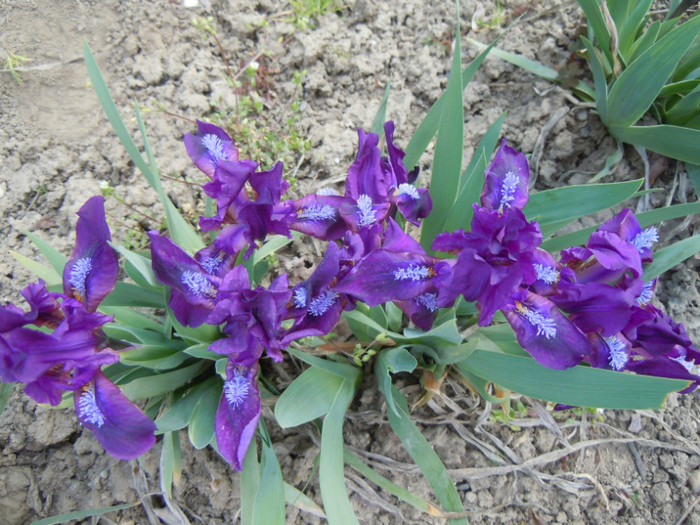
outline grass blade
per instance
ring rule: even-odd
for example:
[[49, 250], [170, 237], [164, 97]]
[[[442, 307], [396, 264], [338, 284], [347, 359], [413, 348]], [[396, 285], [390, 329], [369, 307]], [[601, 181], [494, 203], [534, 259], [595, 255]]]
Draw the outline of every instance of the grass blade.
[[22, 232], [35, 244], [46, 258], [49, 263], [56, 271], [58, 275], [62, 275], [64, 267], [67, 261], [67, 257], [57, 250], [49, 243], [33, 233], [28, 231]]
[[[257, 493], [255, 497], [252, 522], [256, 525], [285, 525], [285, 504], [284, 487], [280, 465], [273, 447], [263, 438], [262, 443], [262, 472]], [[260, 424], [265, 424], [263, 419]]]
[[[489, 52], [494, 56], [528, 71], [542, 78], [555, 83], [561, 83], [559, 76], [557, 71], [540, 63], [518, 54], [506, 51], [496, 47], [492, 47]], [[585, 100], [590, 101], [595, 100], [595, 91], [588, 85], [580, 80], [572, 89], [576, 94], [580, 96]], [[484, 44], [468, 37], [466, 41], [480, 49], [487, 48]], [[496, 42], [494, 41], [489, 47], [494, 46]]]
[[386, 122], [386, 118], [387, 106], [390, 92], [391, 84], [391, 77], [387, 83], [384, 95], [381, 102], [370, 129], [371, 132], [377, 134], [380, 139], [384, 134], [384, 123]]
[[253, 518], [254, 506], [260, 483], [261, 473], [257, 455], [257, 448], [254, 438], [253, 441], [249, 447], [245, 456], [241, 476], [241, 486], [240, 490], [241, 500], [241, 525], [253, 525]]
[[342, 383], [324, 420], [322, 430], [319, 476], [322, 498], [329, 525], [359, 525], [348, 497], [344, 476], [343, 439], [343, 425], [346, 411], [355, 393], [356, 383], [346, 379]]
[[[392, 396], [396, 403], [399, 415], [393, 411], [387, 411], [390, 424], [415, 462], [431, 486], [444, 510], [450, 512], [464, 512], [461, 499], [443, 463], [420, 431], [410, 419], [408, 407], [404, 396], [395, 386], [391, 384]], [[452, 525], [467, 525], [466, 518], [449, 520]]]
[[38, 277], [44, 280], [47, 286], [61, 286], [62, 282], [62, 276], [58, 274], [54, 268], [48, 267], [25, 256], [17, 252], [11, 250], [10, 254], [15, 260], [32, 273]]
[[433, 208], [429, 216], [423, 221], [420, 240], [422, 245], [426, 250], [430, 250], [435, 236], [442, 231], [445, 221], [452, 208], [459, 189], [463, 155], [464, 131], [464, 107], [462, 93], [461, 60], [460, 35], [459, 22], [457, 26], [454, 47], [454, 53], [450, 75], [444, 97], [437, 137], [430, 186], [430, 194], [433, 204]]
[[108, 507], [71, 512], [46, 518], [32, 522], [31, 525], [54, 525], [64, 523], [70, 521], [94, 517], [109, 513], [127, 509], [140, 505], [140, 502], [136, 503], [127, 503]]
[[653, 257], [653, 262], [644, 268], [644, 280], [649, 281], [662, 274], [700, 251], [700, 234], [687, 238], [654, 252]]
[[667, 34], [641, 55], [624, 70], [613, 84], [608, 97], [608, 113], [605, 122], [608, 127], [623, 127], [630, 126], [643, 116], [659, 94], [661, 90], [671, 76], [676, 66], [700, 31], [700, 17], [696, 17], [687, 21]]
[[693, 164], [700, 164], [700, 130], [670, 125], [655, 125], [651, 126], [610, 127], [611, 134], [623, 142], [642, 147], [669, 157]]
[[564, 370], [555, 370], [544, 367], [531, 358], [478, 350], [459, 364], [472, 373], [505, 388], [534, 398], [576, 406], [618, 409], [638, 409], [661, 408], [666, 397], [670, 393], [684, 389], [689, 385], [689, 381], [631, 374], [582, 366], [578, 366]]
[[[445, 95], [443, 94], [432, 106], [418, 127], [406, 148], [406, 155], [404, 159], [404, 164], [409, 171], [416, 166], [420, 157], [425, 151], [428, 145], [437, 132], [444, 102]], [[462, 72], [462, 87], [465, 88], [471, 80], [483, 61], [505, 32], [503, 32], [491, 44], [487, 45], [479, 43], [479, 46], [483, 46], [483, 50]]]

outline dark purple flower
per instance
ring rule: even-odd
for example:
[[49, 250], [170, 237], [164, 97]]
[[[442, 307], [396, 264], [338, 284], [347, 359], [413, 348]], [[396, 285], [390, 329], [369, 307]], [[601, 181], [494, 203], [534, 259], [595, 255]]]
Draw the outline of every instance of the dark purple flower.
[[406, 219], [417, 227], [420, 223], [419, 219], [427, 218], [432, 209], [432, 201], [429, 192], [426, 188], [419, 188], [407, 183], [403, 183], [398, 186], [391, 197], [391, 202], [396, 205]]
[[301, 232], [319, 239], [328, 241], [342, 238], [348, 230], [346, 225], [340, 216], [340, 207], [349, 203], [349, 198], [336, 195], [326, 195], [312, 194], [295, 201], [296, 213], [296, 220], [290, 227], [294, 230]]
[[75, 408], [79, 421], [92, 432], [107, 452], [115, 457], [127, 460], [136, 458], [150, 449], [155, 442], [155, 434], [156, 426], [134, 403], [129, 400], [119, 388], [106, 378], [102, 372], [97, 372], [94, 377], [94, 381], [75, 392], [74, 397]]
[[658, 241], [658, 229], [654, 226], [642, 230], [633, 212], [629, 209], [624, 209], [599, 227], [597, 232], [608, 232], [616, 234], [619, 238], [626, 242], [631, 244], [638, 252], [644, 262], [651, 262], [651, 248], [654, 243]]
[[248, 366], [235, 363], [230, 359], [226, 371], [227, 375], [220, 403], [216, 413], [215, 422], [215, 432], [219, 453], [237, 470], [241, 470], [246, 453], [251, 442], [260, 417], [261, 405], [259, 391], [257, 385], [257, 362]]
[[344, 255], [345, 250], [340, 249], [335, 243], [330, 243], [323, 260], [316, 268], [310, 278], [294, 287], [291, 293], [288, 309], [288, 317], [296, 319], [294, 323], [285, 334], [282, 340], [285, 345], [294, 340], [302, 337], [317, 336], [323, 336], [330, 332], [337, 323], [343, 310], [348, 306], [348, 299], [346, 295], [338, 292], [333, 285], [339, 276], [341, 259]]
[[232, 139], [220, 128], [212, 124], [197, 120], [198, 132], [194, 135], [189, 133], [185, 134], [184, 139], [187, 152], [190, 157], [197, 167], [213, 180], [216, 168], [221, 163], [227, 161], [238, 161], [238, 151]]
[[587, 355], [591, 353], [591, 346], [585, 335], [563, 315], [550, 300], [530, 292], [522, 292], [516, 297], [511, 305], [502, 311], [512, 326], [519, 344], [542, 365], [554, 369], [565, 369], [576, 365]]
[[103, 200], [102, 196], [95, 196], [88, 200], [81, 208], [78, 213], [79, 218], [76, 228], [76, 246], [63, 271], [63, 284], [65, 294], [81, 301], [89, 312], [95, 311], [100, 302], [114, 289], [118, 271], [118, 260], [116, 252], [108, 243], [111, 237], [105, 216]]
[[171, 294], [169, 306], [178, 321], [183, 325], [195, 327], [205, 322], [207, 317], [214, 307], [220, 279], [209, 273], [193, 258], [168, 238], [160, 236], [157, 231], [152, 231], [148, 233], [151, 242], [152, 266], [155, 274], [161, 283], [171, 287]]
[[485, 182], [481, 197], [481, 205], [486, 208], [494, 210], [501, 214], [508, 209], [523, 209], [528, 200], [529, 166], [525, 156], [507, 145], [504, 139], [493, 160], [485, 172]]
[[363, 195], [369, 197], [370, 202], [382, 203], [387, 201], [390, 188], [397, 185], [393, 173], [382, 170], [380, 163], [381, 153], [378, 147], [378, 136], [373, 133], [365, 133], [362, 129], [358, 130], [359, 144], [356, 159], [350, 167], [346, 181], [345, 194], [358, 203]]
[[224, 224], [235, 222], [236, 218], [236, 207], [247, 200], [244, 190], [244, 186], [257, 167], [257, 163], [249, 160], [244, 160], [233, 163], [226, 163], [216, 170], [216, 178], [202, 187], [210, 198], [217, 200], [217, 215], [213, 217], [200, 217], [199, 223], [202, 230], [207, 231], [217, 230]]

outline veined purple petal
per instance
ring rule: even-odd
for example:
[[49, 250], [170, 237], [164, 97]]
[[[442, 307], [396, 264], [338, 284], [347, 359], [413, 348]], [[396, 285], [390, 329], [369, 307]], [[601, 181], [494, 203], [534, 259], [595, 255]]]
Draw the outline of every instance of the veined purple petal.
[[133, 403], [129, 400], [119, 388], [106, 378], [102, 372], [97, 372], [93, 383], [76, 392], [74, 396], [75, 408], [79, 421], [92, 432], [108, 453], [120, 459], [134, 459], [149, 450], [155, 442], [155, 435], [156, 425]]
[[379, 250], [371, 253], [359, 262], [334, 289], [339, 292], [346, 293], [372, 306], [390, 301], [399, 301], [412, 299], [426, 292], [433, 286], [432, 279], [435, 275], [434, 265], [439, 261], [426, 255], [391, 252], [384, 250]]
[[111, 237], [105, 216], [103, 198], [97, 195], [88, 200], [81, 208], [78, 213], [79, 218], [76, 227], [76, 245], [71, 256], [65, 266], [63, 274], [64, 293], [81, 301], [89, 312], [95, 311], [100, 302], [114, 289], [118, 271], [118, 259], [115, 251], [108, 243]]
[[348, 198], [335, 195], [324, 195], [312, 194], [295, 201], [296, 211], [296, 221], [290, 225], [292, 229], [323, 240], [333, 240], [342, 238], [347, 230], [347, 226], [340, 216], [339, 210], [341, 206], [350, 204]]
[[152, 231], [148, 233], [151, 241], [152, 267], [160, 282], [172, 288], [169, 305], [178, 321], [187, 326], [198, 326], [204, 322], [208, 314], [214, 307], [220, 279], [209, 273], [194, 259], [171, 240], [161, 236], [156, 231]]
[[553, 303], [547, 299], [530, 292], [522, 300], [516, 299], [511, 306], [502, 311], [513, 328], [519, 344], [542, 365], [554, 369], [565, 369], [574, 366], [580, 362], [584, 356], [590, 354], [591, 346], [586, 336], [573, 325], [566, 317], [562, 315]]
[[502, 213], [508, 209], [522, 209], [528, 200], [529, 167], [525, 156], [507, 145], [504, 139], [492, 162], [485, 172], [485, 182], [481, 197], [482, 206]]
[[394, 194], [392, 199], [405, 218], [414, 225], [420, 225], [419, 219], [426, 218], [430, 213], [432, 209], [432, 201], [428, 190], [424, 188], [416, 188], [409, 184], [401, 184]]
[[349, 169], [346, 181], [346, 195], [358, 202], [361, 195], [368, 195], [372, 201], [383, 202], [387, 199], [389, 188], [395, 184], [390, 174], [386, 173], [381, 169], [380, 162], [381, 153], [378, 147], [378, 136], [373, 133], [366, 133], [362, 130], [358, 130], [359, 142], [357, 157]]
[[221, 455], [237, 470], [241, 471], [245, 455], [251, 442], [260, 417], [261, 404], [259, 391], [257, 387], [257, 363], [249, 367], [234, 364], [230, 360], [227, 369], [227, 378], [224, 384], [221, 400], [216, 414], [215, 425], [215, 431], [218, 448]]
[[184, 136], [185, 145], [188, 154], [198, 168], [211, 178], [214, 178], [214, 172], [218, 164], [222, 161], [238, 161], [238, 151], [234, 143], [228, 135], [220, 128], [212, 124], [197, 120], [198, 133], [195, 135], [188, 133]]
[[559, 292], [550, 299], [560, 308], [569, 314], [572, 322], [585, 332], [595, 332], [600, 331], [604, 337], [612, 336], [623, 330], [629, 323], [633, 312], [632, 308], [635, 304], [635, 295], [632, 290], [626, 290], [601, 283], [593, 282], [582, 284], [573, 284], [562, 282], [559, 287]]

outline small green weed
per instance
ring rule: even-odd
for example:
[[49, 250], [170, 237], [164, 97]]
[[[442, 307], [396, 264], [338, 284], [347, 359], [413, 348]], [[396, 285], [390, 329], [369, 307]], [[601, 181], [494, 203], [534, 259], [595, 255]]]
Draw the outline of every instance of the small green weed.
[[521, 427], [512, 424], [511, 419], [526, 417], [528, 410], [527, 408], [520, 399], [515, 401], [515, 407], [509, 405], [507, 411], [503, 409], [494, 409], [491, 413], [491, 420], [494, 422], [499, 422], [509, 426], [512, 430], [517, 431], [521, 430]]
[[500, 1], [501, 0], [497, 0], [496, 5], [496, 10], [494, 14], [487, 18], [483, 19], [476, 18], [476, 22], [478, 25], [487, 29], [493, 29], [500, 28], [505, 21], [506, 17], [506, 13]]
[[25, 63], [33, 60], [33, 59], [23, 56], [11, 53], [3, 60], [3, 70], [9, 72], [16, 83], [22, 84], [23, 82], [19, 73], [16, 69]]
[[307, 71], [294, 72], [292, 80], [294, 87], [292, 95], [285, 101], [279, 98], [274, 89], [276, 71], [269, 68], [270, 53], [265, 50], [261, 51], [244, 63], [237, 73], [232, 72], [229, 61], [213, 27], [213, 18], [194, 19], [194, 25], [205, 33], [205, 38], [212, 37], [217, 44], [226, 65], [227, 75], [226, 79], [235, 94], [235, 108], [227, 107], [220, 101], [216, 102], [218, 107], [210, 119], [213, 123], [225, 129], [235, 140], [242, 157], [256, 159], [263, 169], [269, 169], [276, 161], [281, 160], [287, 167], [285, 178], [293, 191], [297, 183], [294, 171], [288, 168], [297, 166], [311, 145], [304, 135], [300, 124], [301, 118], [301, 99], [303, 92], [303, 78]]
[[336, 0], [288, 0], [293, 12], [293, 24], [300, 30], [313, 29], [317, 26], [319, 17], [329, 11], [339, 11], [343, 6]]

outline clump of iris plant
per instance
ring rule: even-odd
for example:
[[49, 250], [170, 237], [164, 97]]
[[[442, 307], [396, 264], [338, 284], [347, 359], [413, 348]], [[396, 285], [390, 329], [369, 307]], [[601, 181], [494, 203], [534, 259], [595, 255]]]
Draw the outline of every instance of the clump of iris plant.
[[[302, 338], [327, 336], [344, 314], [363, 303], [369, 307], [394, 303], [418, 330], [430, 331], [439, 312], [454, 307], [459, 300], [475, 303], [477, 326], [490, 326], [499, 311], [510, 325], [520, 346], [544, 367], [561, 370], [586, 362], [591, 367], [688, 380], [684, 393], [695, 389], [700, 379], [692, 370], [700, 361], [700, 354], [683, 328], [650, 303], [656, 281], [644, 282], [642, 264], [652, 261], [652, 247], [659, 234], [654, 227], [643, 229], [627, 208], [599, 227], [585, 245], [563, 250], [558, 259], [540, 247], [543, 235], [537, 222], [527, 220], [523, 210], [528, 201], [529, 169], [526, 157], [503, 142], [485, 173], [480, 203], [474, 203], [471, 229], [438, 234], [431, 248], [443, 257], [428, 253], [400, 224], [420, 225], [433, 206], [428, 189], [416, 186], [417, 170], [409, 172], [403, 164], [404, 152], [393, 143], [394, 123], [385, 123], [387, 155], [382, 155], [377, 134], [360, 131], [357, 157], [349, 168], [343, 194], [327, 188], [295, 200], [283, 198], [287, 187], [281, 162], [262, 172], [255, 161], [239, 158], [235, 143], [221, 128], [199, 121], [196, 133], [184, 136], [187, 154], [209, 179], [202, 189], [217, 204], [214, 215], [199, 218], [200, 230], [215, 233], [212, 243], [192, 254], [158, 231], [149, 232], [152, 274], [168, 292], [167, 308], [178, 324], [193, 330], [208, 324], [215, 335], [206, 340], [207, 350], [219, 360], [220, 396], [213, 424], [218, 452], [237, 470], [241, 470], [261, 416], [260, 359], [282, 360], [291, 343]], [[0, 377], [3, 381], [25, 383], [25, 392], [40, 403], [59, 404], [63, 391], [73, 391], [78, 421], [91, 430], [109, 453], [121, 458], [134, 458], [154, 445], [156, 426], [101, 370], [121, 359], [101, 328], [113, 318], [98, 312], [101, 301], [114, 289], [119, 261], [111, 245], [101, 197], [93, 197], [79, 211], [76, 246], [63, 271], [63, 293], [48, 291], [42, 281], [23, 290], [29, 312], [10, 304], [0, 309]], [[272, 234], [290, 237], [294, 230], [329, 243], [324, 256], [308, 279], [298, 283], [284, 273], [266, 286], [254, 285], [247, 261]], [[211, 378], [215, 371], [210, 366], [192, 381]]]

